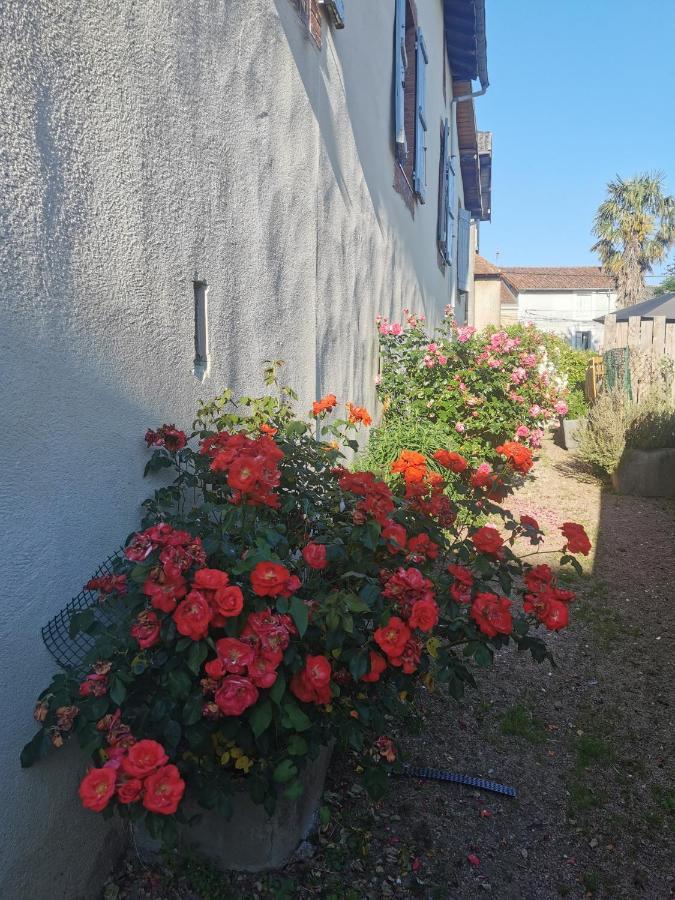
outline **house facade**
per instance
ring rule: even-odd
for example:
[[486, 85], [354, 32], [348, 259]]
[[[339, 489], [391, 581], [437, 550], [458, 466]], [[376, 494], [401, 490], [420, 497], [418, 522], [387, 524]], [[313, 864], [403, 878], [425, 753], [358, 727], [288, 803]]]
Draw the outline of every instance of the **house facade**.
[[596, 319], [616, 309], [616, 291], [614, 281], [602, 272], [601, 267], [497, 267], [479, 255], [474, 261], [474, 282], [475, 304], [472, 323], [477, 327], [531, 322], [539, 329], [555, 333], [566, 339], [574, 348], [600, 350], [602, 342], [602, 326]]
[[424, 313], [433, 325], [449, 304], [468, 309], [475, 222], [489, 215], [490, 154], [475, 128], [475, 96], [487, 87], [484, 0], [213, 0], [137, 2], [93, 0], [6, 0], [0, 11], [0, 91], [4, 131], [0, 248], [4, 474], [0, 506], [6, 523], [2, 646], [0, 895], [8, 900], [30, 897], [91, 897], [120, 841], [114, 827], [80, 808], [75, 794], [83, 760], [71, 747], [29, 771], [18, 770], [18, 750], [33, 731], [29, 710], [55, 665], [40, 641], [40, 626], [61, 609], [139, 521], [139, 504], [155, 486], [142, 480], [145, 429], [168, 421], [189, 428], [197, 401], [231, 386], [237, 394], [262, 391], [262, 360], [282, 357], [303, 409], [326, 391], [372, 408], [377, 360], [375, 315], [398, 319], [404, 306]]

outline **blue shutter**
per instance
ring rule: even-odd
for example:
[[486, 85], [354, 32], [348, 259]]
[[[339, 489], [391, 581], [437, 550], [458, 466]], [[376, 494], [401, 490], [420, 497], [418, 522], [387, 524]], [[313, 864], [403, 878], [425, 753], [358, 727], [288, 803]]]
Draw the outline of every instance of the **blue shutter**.
[[345, 5], [344, 0], [326, 0], [328, 9], [335, 28], [340, 29], [345, 28]]
[[416, 105], [415, 140], [414, 189], [423, 204], [426, 198], [426, 137], [427, 127], [425, 109], [426, 81], [426, 67], [428, 63], [428, 55], [421, 30], [418, 28], [416, 46]]
[[469, 211], [460, 208], [459, 213], [459, 223], [457, 253], [457, 285], [460, 290], [469, 291], [468, 279], [469, 263], [469, 245], [470, 223], [471, 216]]
[[449, 126], [447, 118], [444, 123], [441, 135], [440, 170], [437, 237], [440, 251], [443, 258], [447, 260], [446, 252], [447, 242], [448, 212], [448, 176], [449, 154]]
[[407, 63], [405, 43], [406, 21], [406, 0], [396, 0], [395, 15], [394, 79], [395, 101], [395, 141], [398, 161], [404, 162], [407, 157], [407, 146], [405, 130], [405, 98], [404, 94]]
[[[452, 265], [452, 258], [453, 240], [455, 228], [456, 178], [455, 180], [454, 157], [448, 156], [447, 177], [447, 218], [445, 254], [448, 265]], [[448, 155], [449, 153], [449, 144], [448, 146]]]
[[454, 230], [455, 206], [455, 172], [452, 158], [450, 157], [451, 143], [449, 122], [446, 118], [441, 136], [441, 176], [439, 188], [438, 244], [441, 255], [447, 265], [452, 266], [452, 254]]

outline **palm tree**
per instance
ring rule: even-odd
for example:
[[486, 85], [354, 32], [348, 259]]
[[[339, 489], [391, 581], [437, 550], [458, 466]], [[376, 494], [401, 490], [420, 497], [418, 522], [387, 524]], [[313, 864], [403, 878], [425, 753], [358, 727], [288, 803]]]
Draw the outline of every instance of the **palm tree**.
[[604, 271], [616, 280], [618, 308], [630, 306], [645, 298], [647, 292], [643, 275], [664, 259], [675, 242], [675, 198], [663, 194], [664, 176], [660, 173], [645, 173], [627, 181], [618, 177], [607, 185], [607, 197], [600, 206], [595, 218], [593, 232], [598, 239], [591, 249], [598, 253]]

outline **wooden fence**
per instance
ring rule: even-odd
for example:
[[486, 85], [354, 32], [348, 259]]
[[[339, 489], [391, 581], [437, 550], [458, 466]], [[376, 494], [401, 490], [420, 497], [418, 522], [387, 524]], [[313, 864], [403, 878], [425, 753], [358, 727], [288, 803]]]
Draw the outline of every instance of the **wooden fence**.
[[675, 322], [669, 322], [662, 316], [646, 319], [635, 316], [626, 321], [616, 322], [616, 314], [610, 314], [605, 317], [603, 343], [603, 351], [628, 347], [633, 400], [637, 400], [649, 390], [659, 384], [668, 386], [675, 400], [675, 380], [673, 373], [675, 366]]

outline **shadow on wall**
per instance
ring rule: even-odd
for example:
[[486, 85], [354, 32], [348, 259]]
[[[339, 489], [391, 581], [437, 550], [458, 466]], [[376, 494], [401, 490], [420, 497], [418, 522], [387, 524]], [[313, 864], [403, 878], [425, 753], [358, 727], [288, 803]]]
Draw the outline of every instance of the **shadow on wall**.
[[[92, 897], [99, 890], [102, 874], [96, 868], [115, 854], [117, 847], [109, 825], [79, 807], [77, 784], [86, 763], [80, 753], [55, 752], [53, 758], [27, 771], [19, 769], [19, 750], [35, 731], [32, 713], [36, 698], [57, 666], [41, 642], [40, 629], [81, 587], [104, 557], [121, 543], [139, 521], [139, 503], [155, 486], [142, 480], [145, 426], [156, 421], [157, 406], [135, 402], [118, 383], [105, 377], [96, 360], [71, 351], [72, 343], [47, 330], [43, 338], [27, 348], [29, 330], [2, 323], [3, 408], [6, 424], [2, 432], [2, 519], [7, 525], [3, 545], [4, 600], [0, 609], [0, 716], [3, 723], [0, 762], [4, 775], [0, 788], [0, 896], [13, 900], [35, 897]], [[25, 365], [29, 348], [31, 365]]]

